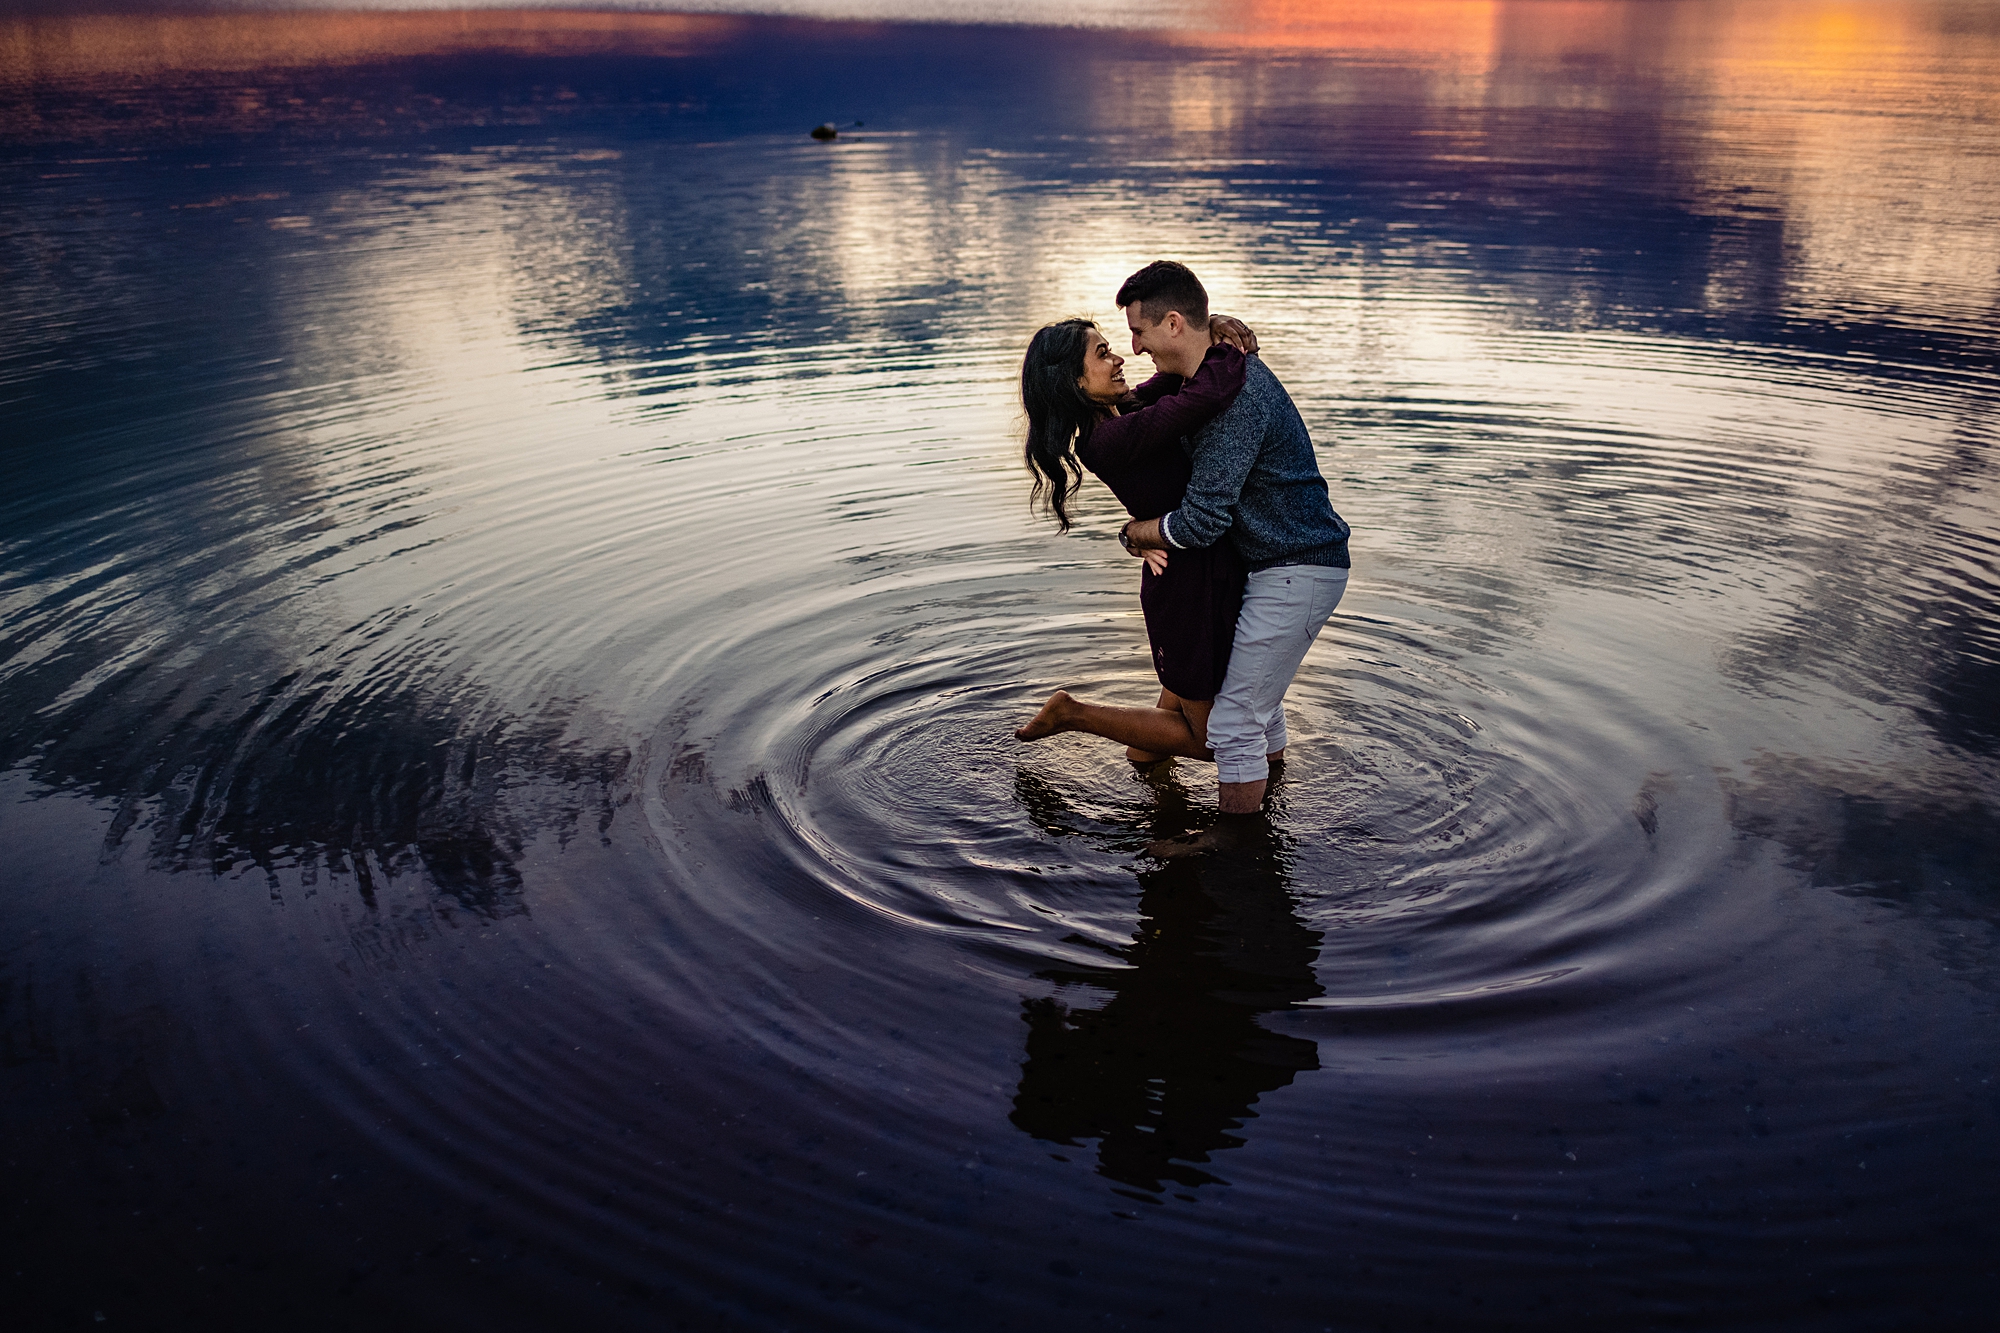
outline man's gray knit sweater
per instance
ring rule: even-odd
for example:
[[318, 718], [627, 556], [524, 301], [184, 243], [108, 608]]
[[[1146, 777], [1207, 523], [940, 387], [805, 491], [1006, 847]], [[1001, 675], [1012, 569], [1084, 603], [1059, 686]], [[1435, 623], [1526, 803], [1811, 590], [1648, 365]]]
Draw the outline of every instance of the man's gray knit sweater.
[[1288, 394], [1260, 359], [1247, 358], [1244, 386], [1232, 404], [1189, 442], [1193, 473], [1180, 507], [1162, 519], [1162, 533], [1171, 547], [1206, 548], [1229, 533], [1251, 571], [1282, 565], [1310, 564], [1349, 568], [1348, 526], [1332, 508], [1307, 429]]

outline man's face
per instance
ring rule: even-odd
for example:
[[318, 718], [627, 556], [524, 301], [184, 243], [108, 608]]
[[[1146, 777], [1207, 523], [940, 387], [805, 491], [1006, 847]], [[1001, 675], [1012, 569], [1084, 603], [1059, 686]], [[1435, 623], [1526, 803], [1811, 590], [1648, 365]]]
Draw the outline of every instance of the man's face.
[[1135, 302], [1124, 308], [1132, 339], [1133, 355], [1146, 355], [1157, 360], [1158, 353], [1169, 350], [1169, 323], [1178, 317], [1172, 312], [1168, 312], [1159, 323], [1149, 323], [1146, 319], [1140, 302]]

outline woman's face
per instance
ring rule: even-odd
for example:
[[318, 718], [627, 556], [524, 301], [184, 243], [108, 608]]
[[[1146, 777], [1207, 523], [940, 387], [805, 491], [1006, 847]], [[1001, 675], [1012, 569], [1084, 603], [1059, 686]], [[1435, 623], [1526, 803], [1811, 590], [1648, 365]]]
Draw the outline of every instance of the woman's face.
[[1085, 335], [1087, 343], [1082, 374], [1077, 382], [1085, 395], [1094, 401], [1107, 404], [1114, 403], [1125, 396], [1128, 390], [1122, 369], [1124, 358], [1114, 354], [1104, 336], [1096, 330], [1088, 330]]

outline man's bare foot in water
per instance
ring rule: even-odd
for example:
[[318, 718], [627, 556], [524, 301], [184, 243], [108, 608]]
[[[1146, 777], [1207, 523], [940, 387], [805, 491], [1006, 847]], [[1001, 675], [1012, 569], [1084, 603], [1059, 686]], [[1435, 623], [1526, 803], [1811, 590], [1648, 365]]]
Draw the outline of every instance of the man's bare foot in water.
[[1156, 840], [1146, 845], [1144, 853], [1160, 860], [1173, 860], [1199, 855], [1226, 845], [1226, 841], [1213, 830], [1197, 832]]
[[1148, 844], [1145, 849], [1147, 854], [1161, 860], [1171, 860], [1200, 855], [1213, 851], [1229, 851], [1241, 845], [1247, 832], [1244, 819], [1239, 818], [1227, 818], [1204, 830], [1157, 840]]
[[1065, 690], [1057, 690], [1050, 696], [1036, 716], [1014, 732], [1017, 739], [1027, 741], [1042, 739], [1070, 729], [1070, 709], [1072, 698]]

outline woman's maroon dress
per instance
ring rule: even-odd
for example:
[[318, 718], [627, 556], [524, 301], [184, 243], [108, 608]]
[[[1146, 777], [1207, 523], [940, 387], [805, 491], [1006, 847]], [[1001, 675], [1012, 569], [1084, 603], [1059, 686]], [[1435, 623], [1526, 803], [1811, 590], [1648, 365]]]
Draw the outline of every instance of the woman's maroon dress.
[[[1134, 519], [1155, 519], [1179, 507], [1192, 471], [1187, 440], [1232, 403], [1244, 380], [1244, 357], [1233, 348], [1220, 344], [1212, 347], [1193, 377], [1156, 375], [1134, 392], [1140, 406], [1098, 423], [1076, 446], [1079, 460], [1112, 490]], [[1233, 542], [1223, 539], [1209, 548], [1172, 550], [1165, 575], [1143, 572], [1140, 597], [1156, 670], [1163, 687], [1183, 699], [1206, 702], [1216, 697], [1226, 672], [1248, 571]]]

